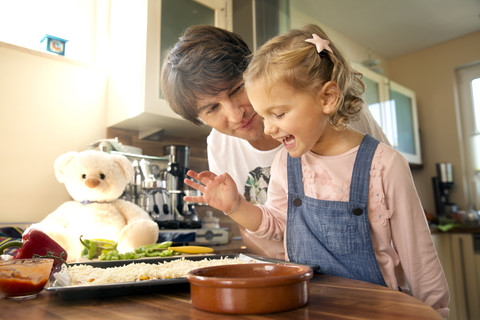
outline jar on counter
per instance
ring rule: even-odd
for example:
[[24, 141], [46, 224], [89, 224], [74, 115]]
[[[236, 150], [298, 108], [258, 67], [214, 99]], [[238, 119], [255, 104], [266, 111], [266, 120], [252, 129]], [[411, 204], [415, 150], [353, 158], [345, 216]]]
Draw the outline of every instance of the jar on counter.
[[219, 228], [219, 218], [213, 216], [213, 212], [211, 211], [207, 211], [205, 212], [206, 216], [202, 219], [201, 224], [203, 229], [210, 229]]

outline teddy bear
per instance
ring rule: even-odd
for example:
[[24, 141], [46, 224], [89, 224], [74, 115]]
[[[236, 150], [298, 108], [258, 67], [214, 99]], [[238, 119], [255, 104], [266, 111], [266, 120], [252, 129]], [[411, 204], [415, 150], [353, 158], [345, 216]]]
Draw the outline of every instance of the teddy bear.
[[126, 186], [132, 179], [134, 172], [133, 166], [125, 156], [118, 154], [112, 154], [95, 150], [87, 150], [80, 152], [68, 152], [58, 157], [54, 164], [55, 175], [58, 181], [65, 184], [66, 188], [73, 200], [65, 202], [39, 222], [29, 226], [25, 232], [32, 228], [38, 229], [46, 233], [66, 250], [68, 254], [68, 262], [81, 260], [83, 247], [80, 238], [87, 239], [106, 239], [116, 241], [118, 251], [127, 252], [144, 245], [157, 243], [159, 232], [158, 226], [142, 208], [133, 203], [119, 198], [122, 194]]

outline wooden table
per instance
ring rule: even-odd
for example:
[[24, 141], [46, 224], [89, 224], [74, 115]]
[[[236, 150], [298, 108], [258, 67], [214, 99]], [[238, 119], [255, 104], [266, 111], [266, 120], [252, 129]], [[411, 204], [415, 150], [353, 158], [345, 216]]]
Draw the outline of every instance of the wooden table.
[[302, 308], [280, 313], [261, 315], [228, 315], [208, 313], [197, 309], [190, 304], [189, 283], [161, 287], [159, 291], [155, 293], [98, 299], [64, 300], [52, 292], [43, 291], [38, 297], [30, 300], [18, 301], [4, 299], [0, 300], [0, 319], [79, 319], [83, 320], [96, 319], [194, 319], [198, 320], [235, 319], [283, 319], [287, 320], [298, 319], [441, 319], [438, 313], [431, 308], [415, 298], [394, 290], [364, 282], [329, 276], [315, 275], [311, 281], [310, 296], [310, 303]]

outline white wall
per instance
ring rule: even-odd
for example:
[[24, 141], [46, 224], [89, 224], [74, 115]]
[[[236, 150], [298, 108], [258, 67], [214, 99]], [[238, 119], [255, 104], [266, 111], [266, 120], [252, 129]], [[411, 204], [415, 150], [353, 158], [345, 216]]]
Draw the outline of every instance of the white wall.
[[56, 180], [53, 169], [54, 160], [64, 152], [85, 150], [87, 144], [106, 137], [106, 92], [107, 78], [104, 72], [85, 66], [67, 58], [33, 51], [0, 42], [0, 153], [0, 223], [23, 222], [34, 222], [40, 220], [69, 198], [66, 188]]

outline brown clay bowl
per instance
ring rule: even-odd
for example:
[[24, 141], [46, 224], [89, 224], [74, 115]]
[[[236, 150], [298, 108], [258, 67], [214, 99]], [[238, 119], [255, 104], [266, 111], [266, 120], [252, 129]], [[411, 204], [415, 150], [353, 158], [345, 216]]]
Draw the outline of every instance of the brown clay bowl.
[[309, 281], [313, 275], [311, 268], [307, 266], [291, 264], [253, 263], [244, 264], [215, 266], [196, 269], [189, 272], [187, 278], [190, 283], [192, 304], [197, 308], [208, 312], [235, 314], [258, 314], [278, 312], [297, 308], [309, 303]]

